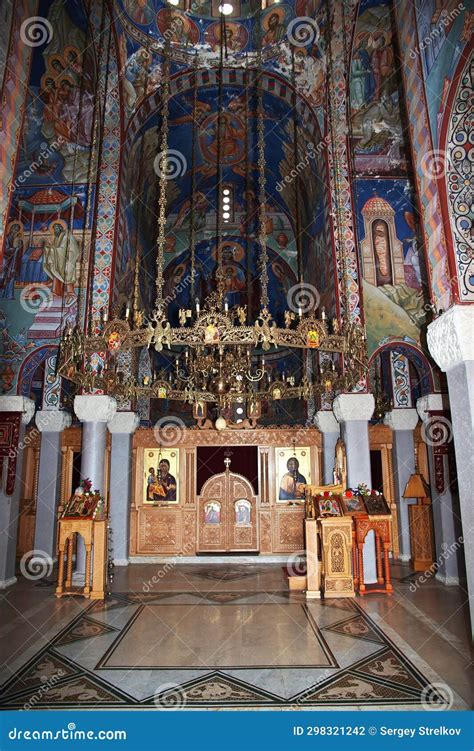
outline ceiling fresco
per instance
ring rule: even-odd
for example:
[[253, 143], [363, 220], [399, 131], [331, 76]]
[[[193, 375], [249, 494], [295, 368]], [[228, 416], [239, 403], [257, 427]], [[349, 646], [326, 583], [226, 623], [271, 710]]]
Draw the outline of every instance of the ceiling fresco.
[[214, 20], [218, 4], [192, 2], [188, 10], [155, 0], [139, 3], [119, 0], [116, 4], [116, 23], [119, 39], [123, 83], [125, 90], [126, 115], [130, 116], [144, 97], [159, 87], [161, 80], [163, 51], [172, 61], [172, 73], [193, 66], [200, 68], [215, 67], [220, 61], [221, 37], [225, 40], [223, 48], [224, 64], [228, 67], [255, 66], [256, 50], [261, 50], [263, 66], [293, 82], [297, 90], [315, 110], [321, 125], [324, 129], [324, 88], [326, 72], [325, 35], [328, 26], [325, 3], [315, 0], [295, 0], [285, 3], [274, 3], [265, 10], [249, 14], [247, 4], [243, 7], [241, 16], [225, 16], [223, 22]]
[[[220, 169], [218, 171], [216, 138], [218, 89], [215, 85], [200, 88], [194, 103], [192, 91], [183, 92], [170, 100], [168, 145], [172, 172], [167, 181], [167, 240], [165, 258], [168, 280], [174, 276], [176, 267], [189, 262], [190, 230], [190, 206], [194, 190], [194, 218], [200, 263], [206, 275], [212, 274], [215, 267], [217, 184], [225, 185], [232, 195], [228, 224], [221, 226], [221, 240], [233, 237], [247, 257], [245, 278], [256, 279], [259, 275], [256, 238], [258, 227], [258, 203], [256, 197], [258, 186], [255, 91], [229, 85], [223, 92], [223, 128]], [[263, 100], [265, 119], [266, 202], [268, 245], [276, 259], [282, 259], [276, 273], [271, 305], [277, 312], [280, 289], [277, 284], [278, 274], [287, 279], [299, 277], [295, 236], [299, 228], [299, 244], [304, 265], [307, 258], [313, 258], [311, 266], [332, 264], [331, 248], [328, 242], [326, 201], [327, 181], [324, 162], [302, 122], [297, 121], [298, 172], [294, 172], [294, 114], [286, 101], [266, 91]], [[156, 250], [155, 246], [158, 208], [158, 179], [156, 157], [158, 152], [161, 115], [159, 109], [149, 117], [139, 130], [128, 160], [127, 194], [137, 194], [127, 210], [130, 269], [130, 279], [135, 253], [131, 250], [139, 243], [143, 260], [142, 295], [148, 306], [153, 302]], [[329, 275], [326, 291], [330, 308], [334, 308], [334, 292]], [[232, 284], [239, 286], [240, 273], [234, 272]], [[318, 254], [330, 256], [314, 260]], [[296, 221], [297, 205], [300, 219]]]

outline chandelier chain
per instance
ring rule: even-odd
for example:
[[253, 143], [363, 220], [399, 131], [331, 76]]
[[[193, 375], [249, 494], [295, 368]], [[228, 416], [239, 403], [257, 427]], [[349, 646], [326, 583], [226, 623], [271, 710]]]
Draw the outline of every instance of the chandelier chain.
[[257, 150], [258, 154], [257, 158], [258, 170], [258, 207], [259, 213], [258, 238], [260, 249], [260, 276], [261, 298], [260, 302], [262, 310], [268, 309], [269, 304], [268, 289], [268, 268], [267, 235], [266, 196], [266, 171], [265, 148], [264, 99], [264, 91], [261, 78], [262, 74], [262, 58], [261, 53], [259, 51], [256, 81], [257, 91]]
[[159, 170], [158, 201], [158, 227], [156, 273], [156, 296], [155, 309], [161, 319], [165, 314], [163, 297], [164, 285], [164, 254], [166, 238], [167, 181], [168, 177], [168, 167], [169, 101], [169, 58], [165, 55], [163, 62], [162, 105], [162, 118], [160, 134]]

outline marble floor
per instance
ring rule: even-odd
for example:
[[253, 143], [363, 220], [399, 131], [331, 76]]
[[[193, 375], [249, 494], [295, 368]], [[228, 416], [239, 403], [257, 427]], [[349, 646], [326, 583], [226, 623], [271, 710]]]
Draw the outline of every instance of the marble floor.
[[433, 579], [420, 584], [407, 566], [393, 565], [395, 595], [374, 594], [352, 600], [306, 600], [302, 593], [290, 593], [281, 565], [257, 562], [249, 564], [141, 564], [117, 569], [112, 594], [105, 602], [92, 603], [77, 597], [55, 599], [53, 582], [23, 580], [0, 595], [1, 705], [5, 708], [171, 708], [360, 709], [471, 709], [472, 661], [465, 591], [457, 587], [445, 587]]

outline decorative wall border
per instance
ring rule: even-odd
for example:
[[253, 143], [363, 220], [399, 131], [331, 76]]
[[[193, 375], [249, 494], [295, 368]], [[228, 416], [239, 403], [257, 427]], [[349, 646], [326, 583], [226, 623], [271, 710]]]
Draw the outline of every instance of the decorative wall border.
[[472, 115], [474, 108], [473, 70], [474, 58], [474, 39], [462, 56], [452, 82], [446, 108], [440, 140], [441, 146], [445, 151], [445, 161], [446, 175], [442, 174], [438, 181], [442, 212], [445, 219], [448, 248], [455, 264], [457, 285], [454, 285], [454, 291], [460, 302], [474, 303], [474, 260], [473, 253], [474, 247], [470, 236], [471, 228], [472, 164], [469, 153], [471, 146], [469, 133], [472, 126]]
[[25, 44], [21, 37], [21, 24], [25, 20], [37, 14], [38, 0], [16, 0], [10, 36], [10, 43], [8, 48], [3, 85], [0, 98], [0, 120], [2, 131], [0, 138], [0, 184], [3, 188], [0, 192], [0, 236], [2, 240], [0, 247], [0, 255], [3, 255], [3, 244], [6, 218], [8, 217], [12, 195], [10, 187], [14, 175], [18, 152], [18, 148], [26, 106], [26, 98], [30, 75], [30, 69], [33, 47]]
[[416, 181], [420, 203], [425, 250], [433, 302], [438, 310], [446, 310], [453, 302], [452, 288], [449, 271], [448, 256], [436, 180], [430, 173], [430, 166], [435, 156], [423, 82], [424, 78], [420, 57], [413, 58], [410, 53], [417, 48], [417, 28], [414, 5], [404, 3], [402, 11], [395, 2], [394, 9], [399, 37], [399, 45], [406, 102]]
[[359, 267], [356, 241], [349, 160], [348, 125], [347, 101], [350, 74], [345, 57], [345, 46], [352, 36], [359, 0], [331, 0], [332, 22], [330, 49], [332, 76], [328, 75], [328, 107], [331, 112], [335, 132], [329, 135], [328, 143], [329, 177], [332, 212], [335, 218], [333, 223], [336, 258], [339, 280], [339, 298], [342, 304], [348, 294], [348, 311], [340, 311], [353, 322], [361, 322]]

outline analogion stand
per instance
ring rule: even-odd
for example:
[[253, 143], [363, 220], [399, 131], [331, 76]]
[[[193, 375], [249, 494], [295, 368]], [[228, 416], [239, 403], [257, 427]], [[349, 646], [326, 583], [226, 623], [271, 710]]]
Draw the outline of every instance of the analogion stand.
[[[55, 594], [58, 598], [67, 595], [77, 595], [92, 599], [104, 599], [105, 593], [107, 562], [107, 519], [98, 520], [75, 518], [61, 518], [59, 522], [58, 561], [58, 581]], [[72, 583], [74, 544], [76, 535], [80, 535], [83, 539], [86, 551], [85, 570], [85, 580], [83, 588], [73, 587]]]
[[[391, 531], [392, 519], [391, 515], [370, 515], [354, 517], [354, 535], [353, 558], [354, 583], [360, 594], [364, 595], [370, 593], [393, 593], [393, 587], [391, 581], [389, 554], [391, 547]], [[364, 578], [363, 551], [364, 545], [367, 535], [372, 530], [374, 531], [376, 555], [377, 584], [366, 585]]]
[[306, 563], [307, 568], [305, 585], [306, 591], [306, 599], [317, 599], [321, 598], [321, 578], [318, 551], [319, 544], [317, 525], [317, 520], [312, 518], [307, 518], [304, 523], [305, 527]]
[[355, 597], [352, 567], [352, 519], [348, 517], [328, 517], [318, 519], [322, 549], [322, 579], [324, 598]]

